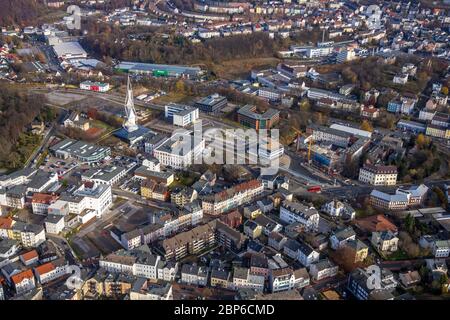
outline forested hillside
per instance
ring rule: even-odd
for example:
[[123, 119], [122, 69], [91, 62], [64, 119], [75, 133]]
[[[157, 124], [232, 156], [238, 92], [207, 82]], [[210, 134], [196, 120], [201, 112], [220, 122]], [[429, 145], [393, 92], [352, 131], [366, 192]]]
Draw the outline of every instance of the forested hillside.
[[46, 9], [44, 5], [43, 0], [0, 0], [0, 25], [3, 26], [12, 26], [10, 25], [25, 26], [30, 25], [35, 23], [38, 18], [42, 15], [45, 9]]
[[[29, 153], [26, 146], [29, 142], [23, 134], [27, 125], [31, 123], [40, 113], [44, 109], [45, 100], [42, 96], [30, 95], [25, 90], [20, 90], [8, 84], [0, 83], [0, 168], [13, 168], [19, 165], [24, 156]], [[22, 143], [18, 142], [22, 139]]]

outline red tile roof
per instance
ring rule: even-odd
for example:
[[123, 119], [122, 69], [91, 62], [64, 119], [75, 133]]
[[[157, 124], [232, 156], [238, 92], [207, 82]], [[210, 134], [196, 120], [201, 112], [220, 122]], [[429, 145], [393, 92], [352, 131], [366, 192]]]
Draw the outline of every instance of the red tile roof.
[[20, 283], [25, 279], [30, 279], [34, 278], [33, 273], [31, 269], [29, 269], [22, 272], [11, 277], [12, 282], [16, 285]]
[[50, 204], [58, 199], [58, 196], [50, 194], [40, 193], [34, 193], [32, 199], [32, 203], [39, 203], [46, 204]]
[[0, 217], [0, 229], [10, 229], [14, 222], [12, 218], [8, 217]]
[[40, 275], [43, 275], [48, 273], [56, 269], [52, 262], [48, 262], [35, 268], [35, 272]]
[[36, 250], [32, 250], [32, 251], [27, 252], [21, 255], [21, 256], [24, 261], [28, 261], [33, 259], [38, 258], [38, 254]]

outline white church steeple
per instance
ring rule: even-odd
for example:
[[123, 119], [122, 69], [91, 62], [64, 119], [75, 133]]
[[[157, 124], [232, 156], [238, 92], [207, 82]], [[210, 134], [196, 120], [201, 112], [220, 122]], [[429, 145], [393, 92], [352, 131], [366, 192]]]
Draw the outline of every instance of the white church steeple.
[[128, 75], [127, 88], [127, 90], [125, 104], [125, 110], [126, 120], [123, 125], [124, 128], [129, 132], [130, 132], [134, 131], [138, 129], [138, 127], [136, 123], [136, 112], [134, 106], [133, 93], [130, 78]]

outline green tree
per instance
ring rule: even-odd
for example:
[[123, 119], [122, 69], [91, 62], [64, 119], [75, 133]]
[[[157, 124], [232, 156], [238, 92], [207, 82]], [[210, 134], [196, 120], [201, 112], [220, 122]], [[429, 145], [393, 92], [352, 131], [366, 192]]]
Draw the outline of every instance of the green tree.
[[409, 214], [405, 217], [404, 221], [406, 230], [411, 234], [414, 232], [415, 228], [415, 218], [410, 214]]

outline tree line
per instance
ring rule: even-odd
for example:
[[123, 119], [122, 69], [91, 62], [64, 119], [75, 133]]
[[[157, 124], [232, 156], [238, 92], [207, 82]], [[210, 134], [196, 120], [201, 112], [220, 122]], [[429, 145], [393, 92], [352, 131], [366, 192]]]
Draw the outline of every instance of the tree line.
[[138, 40], [129, 38], [130, 30], [124, 31], [117, 27], [111, 26], [91, 25], [93, 29], [102, 33], [90, 32], [82, 41], [83, 47], [104, 61], [112, 61], [110, 59], [127, 60], [151, 63], [178, 64], [198, 64], [219, 63], [224, 60], [256, 58], [261, 57], [271, 57], [279, 46], [278, 42], [264, 33], [257, 33], [249, 35], [239, 35], [223, 38], [208, 39], [200, 43], [195, 44], [180, 35], [172, 34], [165, 37], [160, 36], [163, 30], [156, 28], [144, 29], [136, 28], [136, 34], [140, 34], [144, 30], [145, 37]]

